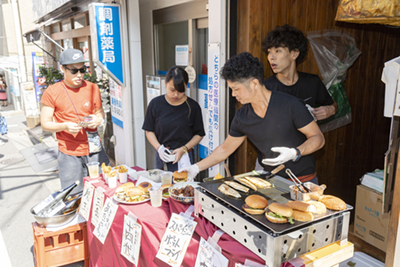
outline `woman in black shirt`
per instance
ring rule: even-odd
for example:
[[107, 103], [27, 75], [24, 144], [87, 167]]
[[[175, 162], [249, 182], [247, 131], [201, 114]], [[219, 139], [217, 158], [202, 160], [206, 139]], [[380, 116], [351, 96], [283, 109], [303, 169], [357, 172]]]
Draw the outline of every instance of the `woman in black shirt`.
[[[162, 170], [165, 162], [169, 171], [174, 171], [178, 169], [178, 162], [184, 153], [189, 153], [191, 164], [193, 164], [194, 154], [192, 148], [201, 141], [205, 134], [200, 106], [196, 101], [186, 96], [185, 92], [188, 84], [188, 75], [186, 71], [179, 67], [174, 66], [168, 71], [166, 77], [166, 94], [154, 98], [149, 104], [142, 129], [146, 131], [146, 136], [151, 145], [158, 151], [155, 155], [155, 164], [154, 168]], [[170, 155], [176, 155], [174, 161], [170, 161]]]

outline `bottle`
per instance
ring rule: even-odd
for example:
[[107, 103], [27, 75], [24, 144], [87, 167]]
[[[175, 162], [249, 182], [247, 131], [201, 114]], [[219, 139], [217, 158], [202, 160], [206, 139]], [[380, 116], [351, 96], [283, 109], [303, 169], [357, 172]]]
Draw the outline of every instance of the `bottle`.
[[76, 182], [65, 188], [52, 194], [33, 208], [33, 211], [38, 215], [44, 217], [50, 217], [54, 215], [59, 211], [65, 207], [64, 201], [68, 196], [71, 191], [78, 185], [81, 183], [78, 179]]
[[54, 215], [60, 215], [68, 213], [74, 210], [79, 206], [80, 202], [83, 192], [80, 192], [73, 195], [70, 195], [64, 203], [65, 205], [65, 207], [61, 210]]

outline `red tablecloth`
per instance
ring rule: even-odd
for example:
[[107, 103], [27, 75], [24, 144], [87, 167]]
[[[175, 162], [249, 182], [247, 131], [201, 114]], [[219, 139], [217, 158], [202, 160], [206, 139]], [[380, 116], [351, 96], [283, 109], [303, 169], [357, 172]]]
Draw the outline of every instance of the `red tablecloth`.
[[[141, 247], [139, 259], [139, 266], [165, 267], [169, 265], [159, 260], [156, 256], [161, 240], [164, 234], [172, 213], [176, 213], [185, 212], [189, 205], [183, 204], [168, 198], [168, 201], [163, 201], [163, 205], [158, 208], [153, 208], [149, 202], [130, 205], [120, 204], [111, 228], [105, 241], [104, 246], [93, 234], [94, 227], [91, 223], [91, 213], [87, 224], [89, 244], [90, 248], [90, 260], [91, 266], [97, 266], [101, 267], [112, 266], [134, 266], [120, 254], [123, 228], [124, 215], [131, 211], [138, 219], [138, 221], [142, 226]], [[235, 263], [243, 263], [246, 259], [263, 264], [266, 263], [260, 258], [227, 234], [223, 234], [218, 243], [222, 250], [222, 254], [229, 259], [229, 267], [234, 267]], [[199, 217], [194, 217], [197, 225], [183, 261], [182, 266], [193, 267], [196, 259], [200, 237], [207, 239], [215, 233], [219, 228], [200, 215]], [[105, 197], [112, 197], [116, 188], [111, 189], [105, 184], [104, 180], [99, 178], [100, 182], [92, 184], [96, 187], [100, 187], [105, 188]], [[93, 180], [86, 176], [84, 180]]]

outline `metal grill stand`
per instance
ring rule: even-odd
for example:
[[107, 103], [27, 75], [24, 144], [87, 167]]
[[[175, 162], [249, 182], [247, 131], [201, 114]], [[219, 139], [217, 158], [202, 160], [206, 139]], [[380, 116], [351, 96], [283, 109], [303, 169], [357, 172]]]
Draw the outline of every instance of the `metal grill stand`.
[[199, 186], [195, 191], [195, 216], [201, 215], [206, 218], [264, 260], [267, 267], [279, 267], [281, 263], [302, 255], [313, 250], [323, 247], [339, 240], [347, 240], [350, 215], [349, 211], [337, 213], [324, 219], [289, 232], [281, 233], [275, 233], [259, 223], [245, 213], [241, 213], [227, 203], [220, 200]]

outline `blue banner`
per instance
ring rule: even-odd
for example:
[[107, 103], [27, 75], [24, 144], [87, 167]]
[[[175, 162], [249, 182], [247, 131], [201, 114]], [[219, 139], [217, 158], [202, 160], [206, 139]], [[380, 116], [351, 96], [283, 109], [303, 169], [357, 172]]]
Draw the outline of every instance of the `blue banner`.
[[122, 55], [121, 26], [120, 6], [115, 4], [108, 4], [92, 3], [91, 15], [91, 28], [93, 41], [95, 46], [93, 50], [94, 56], [98, 64], [116, 80], [120, 85], [124, 85], [124, 76]]

